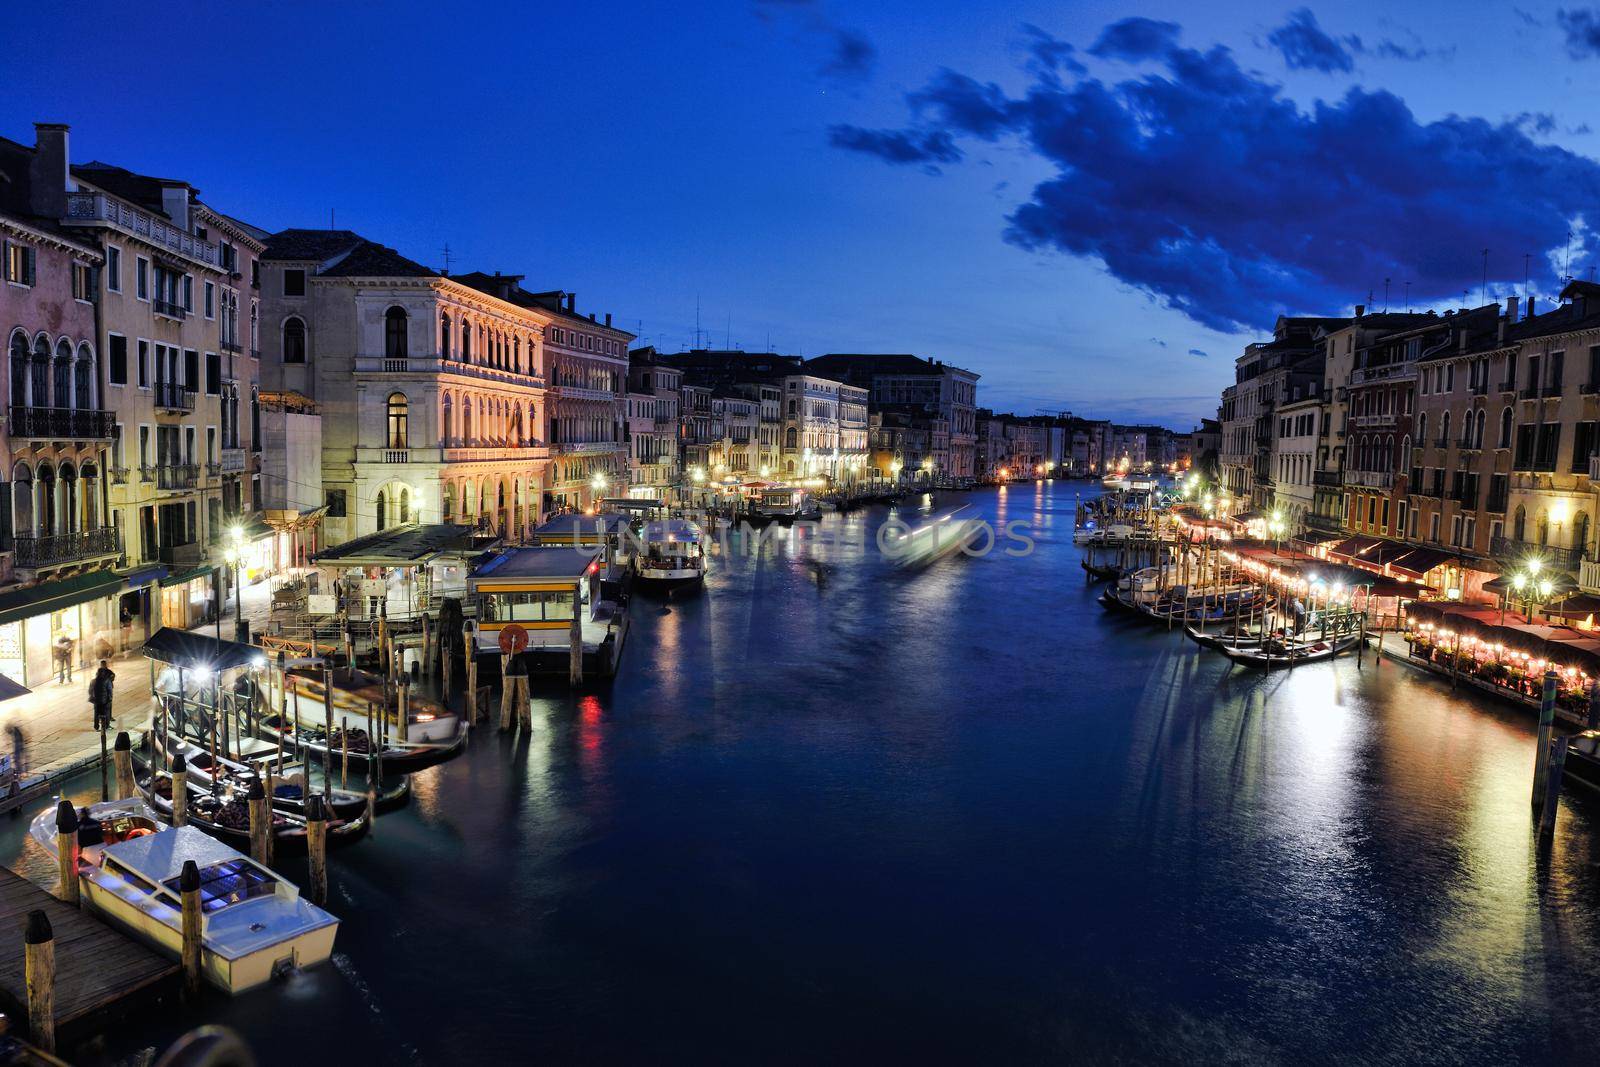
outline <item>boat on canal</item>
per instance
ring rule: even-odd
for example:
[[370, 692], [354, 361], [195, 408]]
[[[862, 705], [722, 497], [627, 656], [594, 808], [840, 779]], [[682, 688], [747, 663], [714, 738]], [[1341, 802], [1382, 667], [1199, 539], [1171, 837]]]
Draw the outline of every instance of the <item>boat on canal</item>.
[[703, 531], [696, 523], [682, 519], [663, 519], [646, 522], [641, 532], [641, 548], [634, 560], [635, 579], [644, 588], [669, 593], [682, 589], [701, 586], [705, 575], [706, 561]]
[[[265, 784], [269, 770], [272, 783], [270, 799], [274, 809], [304, 817], [307, 780], [306, 767], [299, 763], [285, 764], [277, 771], [270, 771], [275, 749], [269, 747], [257, 752], [256, 757], [247, 763], [219, 756], [214, 759], [211, 753], [191, 740], [175, 736], [166, 730], [153, 729], [148, 736], [159, 766], [168, 767], [177, 755], [184, 756], [189, 781], [202, 792], [215, 792], [223, 788], [243, 793], [253, 781], [260, 780]], [[326, 797], [335, 818], [354, 819], [365, 812], [366, 798], [364, 793], [334, 788]]]
[[[330, 958], [340, 920], [300, 897], [297, 886], [194, 826], [166, 828], [144, 800], [128, 798], [89, 805], [78, 830], [80, 895], [88, 908], [169, 957], [182, 955], [182, 910], [179, 882], [185, 862], [193, 860], [200, 873], [202, 972], [210, 983], [232, 995], [261, 986], [283, 972], [324, 962]], [[30, 836], [53, 857], [57, 855], [56, 808], [42, 811], [30, 824]]]
[[762, 489], [750, 499], [745, 519], [756, 524], [775, 522], [789, 524], [797, 521], [818, 520], [821, 516], [821, 509], [806, 489], [798, 486], [777, 485]]
[[[182, 784], [186, 790], [186, 817], [189, 823], [210, 835], [233, 846], [248, 849], [250, 842], [247, 791], [230, 786], [205, 791], [186, 777]], [[308, 850], [308, 840], [305, 816], [273, 808], [271, 812], [274, 855], [302, 855]], [[149, 768], [140, 766], [137, 784], [144, 799], [165, 823], [172, 821], [174, 780], [168, 771], [149, 772]], [[364, 837], [369, 827], [364, 810], [352, 818], [330, 818], [327, 823], [326, 840], [330, 850], [350, 845]]]
[[1252, 648], [1222, 644], [1215, 647], [1231, 660], [1246, 666], [1267, 670], [1279, 667], [1290, 667], [1330, 659], [1356, 648], [1364, 639], [1355, 633], [1330, 638], [1296, 642], [1287, 642], [1274, 638]]
[[351, 768], [365, 772], [381, 769], [385, 774], [410, 774], [453, 758], [465, 748], [467, 726], [463, 721], [455, 738], [445, 742], [399, 742], [391, 739], [375, 746], [368, 730], [355, 726], [335, 726], [330, 736], [323, 724], [297, 720], [291, 712], [287, 722], [277, 714], [263, 715], [256, 723], [261, 738], [275, 742], [281, 739], [286, 750], [297, 752], [324, 765], [342, 766], [347, 757]]

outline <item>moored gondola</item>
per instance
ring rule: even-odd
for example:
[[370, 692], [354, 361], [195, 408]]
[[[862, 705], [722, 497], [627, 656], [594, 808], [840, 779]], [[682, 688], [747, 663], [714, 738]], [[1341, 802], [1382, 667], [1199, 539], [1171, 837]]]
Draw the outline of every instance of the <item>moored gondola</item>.
[[325, 726], [302, 722], [297, 724], [291, 720], [286, 731], [279, 716], [271, 713], [258, 719], [256, 726], [261, 737], [276, 742], [281, 737], [286, 750], [299, 752], [326, 765], [330, 762], [342, 764], [347, 746], [349, 766], [364, 772], [379, 767], [386, 774], [409, 774], [451, 759], [463, 750], [466, 744], [468, 725], [457, 719], [458, 730], [452, 739], [436, 742], [390, 742], [375, 753], [371, 737], [365, 729], [350, 726], [347, 739], [344, 727], [334, 726], [330, 739]]
[[1364, 639], [1358, 634], [1335, 637], [1304, 642], [1285, 642], [1274, 639], [1253, 649], [1223, 644], [1216, 648], [1231, 660], [1243, 665], [1266, 670], [1291, 667], [1333, 658], [1356, 647]]
[[[187, 790], [186, 817], [189, 824], [234, 847], [249, 851], [250, 837], [248, 805], [244, 793], [230, 788], [214, 793], [202, 790], [187, 778], [182, 784]], [[301, 816], [272, 808], [272, 845], [275, 854], [296, 855], [307, 850], [306, 820]], [[137, 784], [144, 799], [169, 824], [173, 816], [173, 778], [166, 770], [153, 773], [140, 761]], [[370, 827], [364, 813], [353, 819], [330, 819], [327, 824], [326, 841], [329, 849], [347, 846], [362, 838]]]

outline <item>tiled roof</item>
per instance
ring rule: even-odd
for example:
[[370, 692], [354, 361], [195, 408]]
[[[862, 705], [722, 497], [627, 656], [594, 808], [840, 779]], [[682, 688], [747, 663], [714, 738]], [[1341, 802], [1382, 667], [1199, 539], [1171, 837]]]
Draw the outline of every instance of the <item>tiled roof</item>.
[[346, 230], [319, 230], [290, 228], [269, 235], [262, 258], [268, 260], [326, 260], [345, 251], [364, 239], [354, 232]]
[[286, 229], [270, 236], [262, 256], [264, 260], [287, 261], [314, 261], [324, 265], [317, 270], [318, 275], [326, 277], [430, 277], [439, 274], [433, 269], [415, 262], [395, 251], [347, 230]]
[[126, 169], [99, 161], [71, 166], [73, 176], [114, 195], [164, 215], [162, 192], [163, 187], [188, 186], [186, 182], [137, 174]]

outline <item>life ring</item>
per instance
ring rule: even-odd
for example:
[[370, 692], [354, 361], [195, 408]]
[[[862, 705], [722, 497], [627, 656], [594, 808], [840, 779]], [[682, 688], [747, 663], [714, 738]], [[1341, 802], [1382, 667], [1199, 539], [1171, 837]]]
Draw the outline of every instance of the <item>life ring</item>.
[[155, 831], [146, 827], [134, 827], [126, 832], [122, 837], [126, 840], [152, 835]]

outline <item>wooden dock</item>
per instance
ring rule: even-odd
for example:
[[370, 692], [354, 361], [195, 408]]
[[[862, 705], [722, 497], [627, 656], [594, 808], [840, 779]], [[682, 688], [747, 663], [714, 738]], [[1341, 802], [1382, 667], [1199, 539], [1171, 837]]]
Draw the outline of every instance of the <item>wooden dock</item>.
[[57, 1029], [69, 1027], [77, 1020], [112, 1007], [131, 996], [177, 979], [180, 965], [89, 914], [69, 906], [8, 869], [0, 868], [0, 1000], [27, 1019], [23, 934], [30, 910], [43, 909], [53, 927], [56, 963], [55, 1007]]

